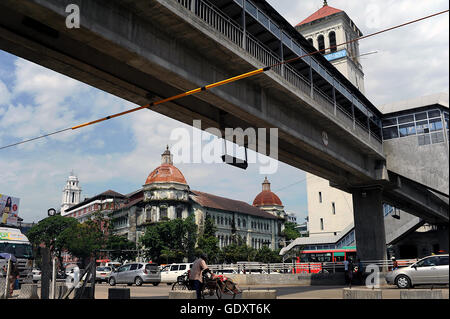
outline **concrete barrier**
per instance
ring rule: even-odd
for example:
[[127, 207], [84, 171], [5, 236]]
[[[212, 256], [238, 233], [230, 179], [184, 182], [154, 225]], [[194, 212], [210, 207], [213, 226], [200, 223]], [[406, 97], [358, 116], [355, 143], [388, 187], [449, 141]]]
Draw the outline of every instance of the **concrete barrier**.
[[55, 291], [55, 299], [62, 299], [64, 295], [65, 295], [68, 290], [66, 283], [58, 282]]
[[444, 299], [443, 297], [442, 290], [421, 289], [418, 289], [414, 290], [401, 290], [400, 293], [400, 299]]
[[38, 285], [36, 284], [22, 284], [19, 292], [18, 299], [39, 299], [38, 292]]
[[[229, 274], [225, 275], [230, 278], [234, 282], [239, 285], [286, 285], [309, 286], [341, 286], [345, 284], [344, 272], [338, 272], [336, 273], [325, 273], [311, 274], [307, 273], [297, 274]], [[385, 274], [380, 274], [380, 280], [383, 280]], [[354, 283], [357, 284], [356, 277]]]
[[344, 288], [343, 291], [343, 299], [382, 299], [382, 291], [378, 289], [366, 289]]
[[174, 291], [170, 291], [169, 294], [169, 299], [196, 299], [196, 291], [184, 290], [176, 290]]
[[4, 297], [4, 293], [6, 281], [4, 278], [0, 278], [0, 299], [4, 299], [5, 295]]
[[109, 288], [108, 291], [108, 299], [130, 299], [130, 288]]
[[93, 299], [92, 296], [92, 287], [88, 286], [86, 286], [83, 291], [81, 288], [75, 288], [74, 294], [74, 298], [77, 299]]
[[277, 299], [276, 292], [278, 291], [274, 290], [243, 290], [242, 293], [242, 299]]

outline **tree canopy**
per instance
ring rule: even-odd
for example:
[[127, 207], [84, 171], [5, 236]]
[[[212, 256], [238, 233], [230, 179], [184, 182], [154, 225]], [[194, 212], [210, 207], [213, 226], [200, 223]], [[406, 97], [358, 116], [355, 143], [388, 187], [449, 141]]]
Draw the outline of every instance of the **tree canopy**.
[[282, 235], [285, 236], [286, 240], [289, 241], [293, 240], [297, 238], [301, 237], [301, 235], [299, 231], [294, 227], [298, 226], [294, 223], [290, 222], [286, 222], [285, 225]]
[[197, 241], [197, 226], [195, 223], [194, 216], [192, 215], [184, 220], [181, 219], [169, 220], [164, 221], [148, 226], [144, 234], [141, 238], [141, 243], [145, 248], [146, 256], [155, 262], [162, 263], [181, 262], [185, 258], [192, 260], [195, 255], [195, 245]]

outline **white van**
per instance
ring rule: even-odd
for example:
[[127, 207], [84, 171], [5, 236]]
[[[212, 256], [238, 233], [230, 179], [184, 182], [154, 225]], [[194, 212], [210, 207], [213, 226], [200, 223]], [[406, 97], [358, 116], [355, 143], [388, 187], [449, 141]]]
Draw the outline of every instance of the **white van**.
[[182, 275], [192, 268], [192, 263], [175, 263], [177, 264], [173, 264], [165, 266], [161, 271], [161, 281], [162, 283], [166, 283], [169, 285], [176, 282], [178, 277]]

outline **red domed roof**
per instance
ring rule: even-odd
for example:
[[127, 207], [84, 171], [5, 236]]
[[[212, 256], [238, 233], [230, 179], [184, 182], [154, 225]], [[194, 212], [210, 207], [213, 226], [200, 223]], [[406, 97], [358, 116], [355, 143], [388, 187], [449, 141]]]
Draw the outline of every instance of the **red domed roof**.
[[186, 180], [180, 170], [174, 166], [170, 164], [163, 164], [157, 168], [152, 172], [150, 174], [147, 179], [145, 184], [160, 183], [167, 183], [174, 182], [178, 183], [187, 184]]
[[270, 184], [266, 177], [263, 183], [263, 188], [262, 192], [257, 195], [254, 200], [253, 205], [254, 206], [266, 206], [275, 205], [282, 206], [282, 203], [278, 196], [270, 190]]
[[262, 192], [258, 194], [254, 200], [253, 205], [254, 206], [256, 206], [277, 205], [282, 206], [282, 202], [281, 201], [277, 195], [270, 191], [262, 191]]
[[168, 148], [168, 146], [166, 150], [162, 155], [162, 165], [158, 167], [150, 173], [146, 181], [146, 185], [154, 183], [171, 183], [171, 182], [184, 184], [188, 185], [183, 175], [180, 170], [173, 165], [172, 157]]

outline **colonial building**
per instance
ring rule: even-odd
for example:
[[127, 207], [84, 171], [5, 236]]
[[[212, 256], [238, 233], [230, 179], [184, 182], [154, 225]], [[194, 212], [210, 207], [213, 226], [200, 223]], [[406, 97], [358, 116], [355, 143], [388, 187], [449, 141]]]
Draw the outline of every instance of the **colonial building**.
[[191, 189], [181, 171], [173, 165], [172, 156], [168, 147], [162, 155], [161, 164], [151, 172], [142, 188], [126, 195], [120, 194], [110, 190], [86, 200], [68, 209], [64, 215], [74, 217], [81, 221], [91, 218], [92, 214], [97, 211], [101, 211], [110, 217], [114, 234], [126, 236], [130, 241], [137, 242], [144, 233], [147, 226], [165, 220], [184, 219], [193, 214], [200, 231], [203, 230], [205, 220], [207, 216], [211, 218], [217, 229], [216, 236], [219, 240], [220, 248], [239, 242], [258, 249], [264, 246], [276, 249], [282, 246], [283, 240], [282, 233], [286, 219], [284, 207], [279, 197], [270, 190], [270, 184], [266, 177], [262, 185], [262, 190], [255, 198], [252, 205], [245, 202], [222, 197]]

